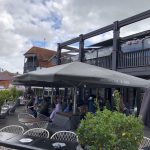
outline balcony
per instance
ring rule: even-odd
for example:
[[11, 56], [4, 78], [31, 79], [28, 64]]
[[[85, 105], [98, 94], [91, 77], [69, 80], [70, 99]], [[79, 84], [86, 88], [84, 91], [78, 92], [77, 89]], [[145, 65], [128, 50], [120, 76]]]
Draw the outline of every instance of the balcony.
[[[141, 50], [132, 52], [125, 52], [127, 53], [119, 52], [117, 55], [117, 71], [118, 71], [129, 74], [137, 76], [145, 76], [150, 75], [150, 49], [143, 49], [145, 50]], [[113, 68], [112, 67], [112, 53], [111, 55], [103, 57], [96, 58], [87, 60], [85, 62], [90, 64], [109, 69]]]
[[36, 69], [38, 66], [35, 62], [33, 65], [33, 62], [26, 62], [24, 65], [24, 73], [25, 73], [36, 70]]

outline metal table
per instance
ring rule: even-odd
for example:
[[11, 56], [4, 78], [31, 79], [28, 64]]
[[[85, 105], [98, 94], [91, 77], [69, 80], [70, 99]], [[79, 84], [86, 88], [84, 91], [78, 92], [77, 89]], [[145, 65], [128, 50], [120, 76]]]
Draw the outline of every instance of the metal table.
[[[61, 141], [53, 140], [45, 138], [41, 138], [28, 136], [22, 135], [15, 135], [17, 134], [2, 132], [4, 133], [0, 133], [0, 146], [4, 146], [6, 147], [13, 148], [21, 150], [56, 150], [53, 146], [52, 144], [58, 142], [64, 143], [67, 145], [63, 147], [59, 150], [76, 150], [76, 148], [78, 144], [77, 142], [71, 142]], [[24, 138], [28, 138], [32, 139], [32, 141], [28, 143], [23, 143], [19, 141]], [[5, 139], [1, 138], [3, 137], [7, 137]]]

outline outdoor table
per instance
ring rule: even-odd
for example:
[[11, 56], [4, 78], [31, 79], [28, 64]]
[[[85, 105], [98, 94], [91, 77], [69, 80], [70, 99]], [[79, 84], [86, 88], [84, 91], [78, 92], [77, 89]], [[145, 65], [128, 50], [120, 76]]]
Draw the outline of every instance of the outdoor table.
[[[4, 146], [6, 147], [18, 149], [25, 150], [57, 150], [53, 147], [52, 143], [53, 144], [57, 142], [65, 143], [67, 145], [63, 147], [59, 150], [76, 150], [76, 148], [78, 144], [77, 142], [69, 142], [63, 141], [53, 140], [46, 138], [42, 138], [30, 136], [24, 135], [18, 135], [11, 133], [9, 134], [10, 138], [9, 139], [7, 133], [4, 132], [0, 134], [5, 137], [6, 136], [5, 140], [2, 140], [2, 138], [0, 138], [0, 146]], [[32, 139], [32, 141], [27, 143], [23, 143], [19, 141], [24, 138], [28, 138]]]
[[6, 132], [0, 132], [0, 141], [5, 141], [10, 139], [18, 135], [16, 134], [14, 134]]
[[36, 118], [32, 118], [26, 117], [28, 118], [19, 118], [19, 122], [24, 123], [22, 124], [29, 123], [34, 123], [44, 121], [48, 121], [46, 119]]

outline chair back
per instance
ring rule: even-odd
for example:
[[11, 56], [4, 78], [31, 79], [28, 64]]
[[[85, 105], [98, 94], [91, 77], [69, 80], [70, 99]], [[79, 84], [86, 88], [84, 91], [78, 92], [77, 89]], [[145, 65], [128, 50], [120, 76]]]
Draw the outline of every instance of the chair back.
[[59, 131], [55, 133], [51, 136], [51, 139], [53, 139], [61, 141], [71, 141], [78, 142], [78, 136], [76, 135], [77, 134], [71, 131]]
[[17, 107], [17, 105], [15, 105], [11, 107], [9, 111], [9, 114], [14, 114]]
[[18, 119], [19, 123], [23, 125], [25, 129], [26, 128], [29, 129], [34, 128], [34, 127], [33, 123], [24, 123], [20, 120], [22, 119], [25, 118], [36, 118], [32, 115], [27, 113], [22, 113], [18, 114]]
[[45, 119], [48, 119], [48, 117], [42, 114], [38, 113], [37, 116], [37, 118], [43, 119], [47, 120]]
[[45, 138], [49, 138], [49, 134], [48, 130], [41, 128], [33, 128], [28, 130], [23, 134], [25, 135], [38, 137]]
[[34, 126], [37, 128], [40, 128], [47, 129], [49, 122], [47, 121], [39, 121], [35, 123], [34, 122]]
[[21, 118], [36, 118], [32, 115], [27, 113], [19, 113], [18, 116], [18, 120]]
[[139, 150], [142, 150], [142, 148], [150, 146], [150, 138], [146, 137], [144, 137], [140, 145]]
[[0, 129], [0, 132], [5, 132], [17, 134], [23, 134], [24, 130], [25, 129], [21, 126], [15, 125], [9, 125], [11, 126], [7, 126]]

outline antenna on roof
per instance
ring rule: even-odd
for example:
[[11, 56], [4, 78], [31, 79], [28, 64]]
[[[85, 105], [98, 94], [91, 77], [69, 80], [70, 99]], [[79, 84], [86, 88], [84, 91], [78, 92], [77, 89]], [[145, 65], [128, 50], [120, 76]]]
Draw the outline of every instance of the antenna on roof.
[[46, 38], [44, 38], [44, 49], [46, 46]]

